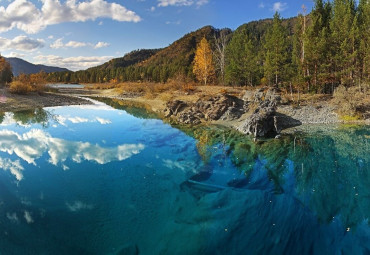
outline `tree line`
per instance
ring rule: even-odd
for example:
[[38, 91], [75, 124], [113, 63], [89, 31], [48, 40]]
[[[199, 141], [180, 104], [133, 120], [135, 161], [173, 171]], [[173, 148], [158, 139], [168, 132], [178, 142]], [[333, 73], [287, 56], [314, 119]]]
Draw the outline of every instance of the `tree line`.
[[[277, 12], [271, 20], [259, 23], [255, 26], [242, 26], [232, 33], [228, 30], [217, 30], [212, 37], [208, 34], [196, 39], [197, 50], [184, 46], [188, 52], [183, 52], [176, 56], [167, 56], [163, 53], [159, 62], [144, 62], [124, 67], [110, 68], [92, 68], [84, 71], [55, 73], [49, 74], [49, 80], [56, 82], [89, 82], [94, 83], [136, 81], [166, 82], [178, 76], [184, 77], [188, 81], [196, 80], [203, 83], [208, 83], [238, 86], [249, 86], [264, 85], [286, 87], [296, 91], [319, 93], [331, 93], [339, 85], [351, 86], [367, 84], [370, 79], [370, 0], [360, 0], [358, 4], [355, 0], [335, 0], [331, 1], [315, 0], [315, 5], [310, 13], [303, 7], [301, 13], [295, 19], [283, 20]], [[210, 73], [205, 76], [200, 72], [202, 64], [206, 64]], [[203, 54], [203, 60], [197, 56]], [[165, 58], [172, 58], [172, 62]], [[209, 56], [205, 57], [205, 51]]]

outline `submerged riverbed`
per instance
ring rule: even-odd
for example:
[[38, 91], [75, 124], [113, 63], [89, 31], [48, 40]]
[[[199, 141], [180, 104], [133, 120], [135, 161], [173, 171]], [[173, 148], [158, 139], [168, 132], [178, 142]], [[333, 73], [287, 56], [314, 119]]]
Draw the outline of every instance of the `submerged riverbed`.
[[121, 104], [116, 100], [107, 103], [115, 108], [103, 103], [94, 105], [53, 107], [0, 115], [0, 254], [370, 254], [370, 126], [329, 126], [284, 136], [280, 139], [253, 141], [235, 131], [215, 126], [193, 128], [173, 127], [146, 111]]

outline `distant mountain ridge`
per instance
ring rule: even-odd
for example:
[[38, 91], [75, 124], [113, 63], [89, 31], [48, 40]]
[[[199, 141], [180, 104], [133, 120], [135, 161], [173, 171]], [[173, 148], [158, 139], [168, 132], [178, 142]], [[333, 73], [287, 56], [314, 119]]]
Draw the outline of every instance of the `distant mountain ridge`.
[[159, 51], [163, 49], [141, 49], [139, 50], [135, 50], [126, 54], [123, 57], [111, 59], [111, 60], [101, 65], [91, 68], [104, 69], [109, 69], [123, 67], [127, 67], [144, 61], [154, 55]]
[[47, 73], [58, 72], [60, 72], [71, 71], [65, 68], [56, 67], [43, 65], [36, 65], [19, 58], [5, 58], [10, 64], [12, 66], [13, 76], [17, 76], [22, 73], [26, 74], [30, 74], [37, 73], [41, 71], [43, 71]]

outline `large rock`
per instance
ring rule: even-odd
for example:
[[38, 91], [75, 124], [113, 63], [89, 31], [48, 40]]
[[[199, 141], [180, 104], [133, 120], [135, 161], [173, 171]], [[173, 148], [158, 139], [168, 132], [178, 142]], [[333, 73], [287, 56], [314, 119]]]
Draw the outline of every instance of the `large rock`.
[[219, 96], [203, 98], [194, 103], [195, 104], [187, 105], [185, 102], [177, 100], [168, 102], [165, 111], [164, 110], [165, 117], [169, 117], [174, 116], [178, 122], [185, 124], [198, 124], [202, 122], [202, 120], [209, 121], [213, 121], [221, 119], [226, 120], [231, 120], [240, 117], [244, 113], [243, 106], [243, 101], [234, 96], [226, 95], [219, 95]]
[[254, 113], [241, 124], [237, 129], [242, 133], [252, 135], [256, 137], [262, 137], [270, 134], [272, 135], [279, 134], [282, 129], [281, 119], [277, 118], [276, 113], [276, 109], [281, 100], [279, 92], [276, 88], [262, 88], [257, 90], [254, 92], [246, 91], [243, 97], [246, 105], [252, 104], [256, 104], [258, 105]]
[[275, 127], [275, 108], [271, 107], [268, 107], [264, 108], [258, 108], [254, 114], [253, 114], [246, 120], [238, 128], [239, 131], [245, 134], [252, 135], [256, 137], [261, 137], [265, 136], [269, 134], [276, 134], [278, 130]]

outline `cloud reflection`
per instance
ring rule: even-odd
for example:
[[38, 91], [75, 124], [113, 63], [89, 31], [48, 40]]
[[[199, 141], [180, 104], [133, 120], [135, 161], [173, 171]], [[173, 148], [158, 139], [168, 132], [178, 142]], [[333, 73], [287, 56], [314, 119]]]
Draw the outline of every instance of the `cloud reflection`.
[[[79, 163], [85, 160], [92, 161], [102, 165], [114, 161], [121, 161], [141, 152], [146, 147], [142, 144], [123, 144], [116, 147], [109, 147], [105, 148], [98, 145], [86, 142], [74, 141], [69, 141], [58, 138], [53, 138], [50, 134], [38, 129], [33, 129], [28, 132], [23, 134], [19, 134], [13, 131], [7, 130], [0, 130], [0, 151], [12, 155], [14, 154], [25, 161], [30, 164], [36, 165], [35, 161], [47, 152], [50, 157], [48, 161], [54, 165], [60, 164], [66, 170], [69, 168], [63, 164], [68, 158], [75, 162]], [[16, 176], [17, 180], [22, 180], [23, 176], [21, 172], [24, 169], [21, 165], [19, 161], [11, 161], [8, 159], [0, 159], [0, 168], [6, 170], [10, 170], [12, 174]]]

